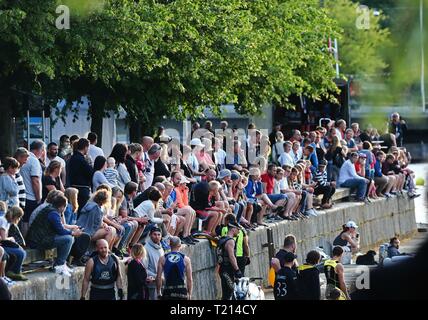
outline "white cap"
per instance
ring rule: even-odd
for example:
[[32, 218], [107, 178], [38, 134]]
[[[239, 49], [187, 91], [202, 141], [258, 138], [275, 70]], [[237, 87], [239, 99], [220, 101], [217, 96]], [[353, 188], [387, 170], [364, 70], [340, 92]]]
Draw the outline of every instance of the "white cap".
[[190, 141], [190, 145], [192, 146], [196, 146], [205, 147], [205, 146], [201, 141], [199, 138], [194, 138]]
[[186, 183], [185, 184], [191, 183], [190, 182], [183, 174], [181, 177], [180, 184]]
[[358, 228], [357, 224], [353, 221], [351, 220], [349, 221], [345, 224], [346, 227], [351, 228], [356, 228], [354, 229]]

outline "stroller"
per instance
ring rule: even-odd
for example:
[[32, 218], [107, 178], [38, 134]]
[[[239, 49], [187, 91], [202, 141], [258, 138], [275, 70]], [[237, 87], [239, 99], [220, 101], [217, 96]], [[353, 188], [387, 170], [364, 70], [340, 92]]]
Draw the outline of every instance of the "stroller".
[[234, 292], [232, 300], [265, 300], [265, 296], [263, 291], [260, 286], [254, 283], [254, 281], [259, 280], [264, 280], [261, 278], [253, 278], [243, 277], [235, 281], [234, 288]]

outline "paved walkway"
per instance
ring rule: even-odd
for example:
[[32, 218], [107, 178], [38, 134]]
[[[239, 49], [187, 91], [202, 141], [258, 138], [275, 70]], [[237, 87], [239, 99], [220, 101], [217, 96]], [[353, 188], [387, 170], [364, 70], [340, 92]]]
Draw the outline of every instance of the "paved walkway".
[[[428, 237], [428, 232], [419, 232], [414, 238], [405, 240], [401, 242], [400, 251], [407, 253], [416, 253], [418, 249], [424, 241], [426, 241]], [[345, 281], [347, 285], [348, 290], [352, 284], [355, 283], [355, 278], [359, 275], [356, 271], [358, 265], [353, 264], [351, 265], [345, 265]], [[266, 300], [274, 300], [273, 292], [273, 288], [264, 289], [265, 295]], [[322, 297], [324, 297], [325, 285], [325, 278], [324, 274], [320, 274], [321, 286], [321, 291]], [[379, 248], [371, 248], [378, 252]], [[378, 254], [375, 259], [378, 260]]]

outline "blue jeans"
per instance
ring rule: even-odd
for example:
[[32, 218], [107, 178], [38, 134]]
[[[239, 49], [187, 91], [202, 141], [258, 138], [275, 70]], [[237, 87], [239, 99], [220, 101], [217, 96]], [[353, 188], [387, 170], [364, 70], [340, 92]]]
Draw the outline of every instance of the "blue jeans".
[[70, 235], [57, 235], [56, 237], [55, 235], [53, 247], [57, 249], [57, 257], [55, 260], [54, 266], [63, 265], [66, 261], [66, 260], [70, 253], [72, 246], [74, 242], [74, 237]]
[[289, 198], [286, 196], [288, 195], [282, 194], [269, 194], [267, 195], [270, 200], [274, 205], [277, 201]]
[[349, 179], [343, 182], [340, 186], [343, 187], [347, 188], [351, 188], [351, 193], [353, 189], [357, 189], [357, 197], [358, 199], [362, 199], [365, 197], [367, 186], [365, 179], [361, 178], [362, 179], [354, 178], [353, 179]]
[[125, 230], [122, 237], [121, 241], [119, 243], [118, 248], [119, 250], [123, 249], [123, 248], [128, 241], [133, 231], [135, 230], [131, 223], [127, 222], [126, 222], [121, 225], [123, 226]]
[[22, 264], [25, 259], [26, 255], [26, 253], [24, 249], [20, 247], [19, 248], [3, 247], [4, 251], [9, 255], [13, 255], [16, 259], [13, 264], [10, 268], [10, 271], [17, 274], [21, 273]]
[[304, 213], [305, 211], [306, 213], [307, 205], [307, 193], [309, 193], [305, 190], [302, 190], [302, 194], [301, 195], [302, 197], [300, 203], [301, 204], [300, 208], [300, 212]]

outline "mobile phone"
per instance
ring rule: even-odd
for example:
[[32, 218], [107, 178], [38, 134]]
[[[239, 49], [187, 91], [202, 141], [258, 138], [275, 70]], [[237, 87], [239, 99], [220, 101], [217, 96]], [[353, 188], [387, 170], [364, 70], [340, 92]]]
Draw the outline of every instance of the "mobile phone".
[[178, 209], [176, 208], [174, 208], [173, 211], [173, 213], [177, 213]]

